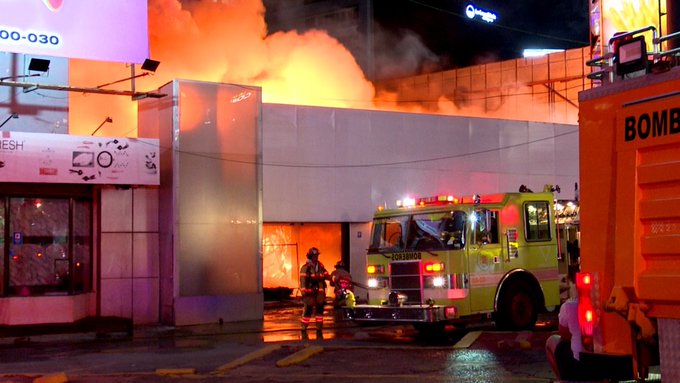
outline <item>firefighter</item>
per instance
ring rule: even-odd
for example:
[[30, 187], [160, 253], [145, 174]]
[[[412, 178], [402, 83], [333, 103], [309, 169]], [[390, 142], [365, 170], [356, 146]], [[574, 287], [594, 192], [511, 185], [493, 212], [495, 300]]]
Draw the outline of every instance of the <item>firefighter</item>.
[[347, 271], [343, 262], [340, 261], [335, 264], [335, 270], [330, 275], [330, 285], [334, 287], [335, 300], [334, 301], [334, 307], [337, 308], [347, 305], [354, 306], [347, 300], [354, 300], [352, 285], [352, 275]]
[[320, 251], [315, 247], [311, 247], [307, 253], [307, 260], [300, 270], [300, 288], [304, 305], [301, 323], [301, 333], [302, 339], [308, 339], [307, 329], [312, 319], [312, 314], [315, 313], [315, 322], [317, 338], [322, 340], [323, 316], [326, 294], [326, 281], [330, 278], [328, 273], [324, 266], [319, 260]]

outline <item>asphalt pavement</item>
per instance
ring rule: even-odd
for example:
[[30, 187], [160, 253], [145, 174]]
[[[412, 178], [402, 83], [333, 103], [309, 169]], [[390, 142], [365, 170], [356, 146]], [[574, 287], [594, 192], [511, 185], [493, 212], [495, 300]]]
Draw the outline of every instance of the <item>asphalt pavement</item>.
[[0, 383], [127, 382], [282, 382], [408, 382], [416, 380], [423, 382], [552, 382], [551, 373], [543, 352], [543, 345], [553, 324], [552, 319], [544, 320], [535, 332], [496, 332], [489, 323], [481, 323], [463, 331], [453, 329], [437, 340], [419, 338], [411, 326], [359, 326], [352, 322], [334, 319], [331, 311], [327, 310], [324, 340], [316, 340], [312, 330], [309, 341], [301, 341], [299, 330], [300, 304], [294, 302], [266, 302], [264, 320], [207, 324], [195, 326], [137, 326], [130, 328], [124, 324], [111, 324], [87, 327], [82, 331], [54, 332], [36, 331], [34, 336], [25, 329], [15, 334], [7, 331], [0, 332]]

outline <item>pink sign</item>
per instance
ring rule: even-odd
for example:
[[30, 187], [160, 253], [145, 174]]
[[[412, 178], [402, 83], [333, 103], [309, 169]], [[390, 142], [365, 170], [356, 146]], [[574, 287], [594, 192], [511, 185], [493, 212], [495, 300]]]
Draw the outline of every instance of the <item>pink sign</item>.
[[0, 4], [0, 51], [105, 61], [133, 63], [140, 63], [149, 57], [147, 1], [131, 0], [1, 0]]

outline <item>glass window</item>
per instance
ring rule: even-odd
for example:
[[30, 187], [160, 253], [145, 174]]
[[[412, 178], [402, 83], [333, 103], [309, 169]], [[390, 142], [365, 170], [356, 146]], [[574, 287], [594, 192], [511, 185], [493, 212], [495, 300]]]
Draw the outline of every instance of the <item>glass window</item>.
[[9, 290], [10, 294], [28, 295], [45, 293], [51, 291], [68, 291], [69, 268], [68, 245], [69, 204], [67, 199], [15, 198], [10, 198], [10, 215], [9, 228], [13, 239], [9, 247], [11, 261], [9, 269]]
[[0, 269], [2, 284], [8, 289], [3, 291], [1, 295], [17, 295], [21, 296], [63, 294], [91, 291], [92, 285], [92, 206], [91, 201], [65, 198], [10, 197], [1, 199], [3, 210], [1, 225], [4, 229], [6, 219], [7, 230], [2, 230], [1, 240], [7, 243], [7, 254], [2, 254], [0, 261], [7, 266]]
[[526, 240], [530, 241], [547, 241], [551, 240], [550, 217], [549, 204], [545, 201], [538, 201], [534, 202], [528, 202], [524, 204]]
[[379, 218], [374, 220], [372, 232], [371, 243], [369, 250], [376, 251], [398, 251], [404, 249], [404, 237], [406, 222], [408, 222], [408, 216], [397, 216], [399, 217]]
[[408, 234], [409, 240], [407, 244], [407, 249], [418, 250], [428, 250], [459, 249], [463, 247], [464, 243], [464, 233], [466, 217], [465, 212], [459, 211], [436, 212], [435, 213], [419, 214], [413, 216]]
[[468, 215], [462, 211], [453, 211], [445, 214], [441, 222], [440, 229], [440, 237], [447, 248], [452, 249], [460, 249], [464, 247], [465, 243], [466, 225]]
[[474, 212], [474, 218], [472, 221], [472, 235], [471, 239], [472, 243], [481, 244], [495, 244], [499, 243], [499, 227], [498, 223], [499, 211], [495, 210], [490, 210], [482, 209]]

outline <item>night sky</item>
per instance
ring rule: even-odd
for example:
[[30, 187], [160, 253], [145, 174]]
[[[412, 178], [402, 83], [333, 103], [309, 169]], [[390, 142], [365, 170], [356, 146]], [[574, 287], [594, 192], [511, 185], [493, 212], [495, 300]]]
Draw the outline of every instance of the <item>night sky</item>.
[[447, 69], [522, 57], [523, 48], [553, 48], [568, 49], [589, 45], [588, 0], [516, 0], [512, 1], [492, 0], [478, 0], [473, 2], [476, 8], [493, 11], [498, 17], [494, 23], [487, 23], [478, 18], [470, 19], [465, 16], [465, 6], [471, 1], [463, 0], [374, 0], [374, 12], [376, 23], [388, 33], [400, 35], [409, 34], [408, 30], [420, 37], [421, 41], [436, 57], [429, 61], [432, 68], [427, 68], [428, 60], [424, 61], [422, 71]]

